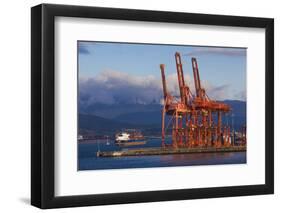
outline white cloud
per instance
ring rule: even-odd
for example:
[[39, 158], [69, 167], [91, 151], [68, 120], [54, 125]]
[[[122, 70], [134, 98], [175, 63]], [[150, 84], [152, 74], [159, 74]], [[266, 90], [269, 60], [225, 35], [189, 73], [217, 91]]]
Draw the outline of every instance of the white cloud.
[[154, 101], [158, 101], [159, 103], [162, 93], [161, 82], [153, 76], [148, 76], [144, 77], [140, 76], [135, 76], [120, 72], [109, 70], [103, 72], [99, 75], [93, 78], [80, 78], [79, 87], [80, 101], [85, 104], [90, 104], [94, 102], [111, 104], [124, 102], [127, 103], [150, 103]]
[[183, 55], [194, 56], [210, 54], [222, 55], [229, 56], [245, 56], [246, 54], [246, 48], [232, 48], [208, 47], [196, 47], [198, 48], [194, 48], [192, 51], [185, 54]]
[[[79, 84], [80, 104], [87, 106], [93, 103], [104, 103], [108, 104], [121, 103], [137, 103], [148, 104], [153, 102], [160, 103], [163, 96], [161, 79], [159, 70], [159, 78], [151, 75], [147, 76], [139, 76], [131, 75], [127, 73], [110, 70], [105, 70], [95, 77], [81, 77], [79, 80]], [[215, 86], [206, 81], [202, 81], [202, 84], [210, 98], [217, 100], [223, 100], [229, 98], [229, 85], [221, 85]], [[168, 91], [173, 95], [179, 96], [178, 81], [177, 74], [175, 73], [166, 76]], [[192, 93], [195, 94], [194, 89], [193, 77], [185, 74], [185, 82], [190, 88]]]

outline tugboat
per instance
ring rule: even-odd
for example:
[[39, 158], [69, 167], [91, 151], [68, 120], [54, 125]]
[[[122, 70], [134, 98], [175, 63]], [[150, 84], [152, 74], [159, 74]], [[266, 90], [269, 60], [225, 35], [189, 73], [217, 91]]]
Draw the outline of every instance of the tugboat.
[[145, 138], [144, 137], [140, 131], [133, 129], [127, 129], [117, 133], [115, 136], [115, 143], [118, 145], [124, 146], [128, 146], [141, 145], [146, 144]]

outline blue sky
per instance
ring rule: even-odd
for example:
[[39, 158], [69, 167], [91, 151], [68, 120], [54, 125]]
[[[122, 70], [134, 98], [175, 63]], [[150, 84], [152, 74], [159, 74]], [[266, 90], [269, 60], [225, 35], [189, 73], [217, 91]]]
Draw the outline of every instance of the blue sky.
[[[99, 83], [99, 88], [95, 88], [101, 90], [101, 81], [106, 88], [106, 92], [112, 93], [111, 88], [117, 88], [115, 84], [118, 80], [119, 88], [123, 79], [128, 88], [136, 86], [140, 89], [147, 87], [155, 89], [153, 84], [159, 84], [157, 88], [161, 88], [161, 80], [159, 65], [162, 63], [166, 65], [166, 75], [171, 77], [176, 74], [176, 69], [174, 55], [176, 51], [181, 53], [184, 72], [189, 81], [190, 87], [194, 87], [191, 61], [191, 57], [196, 57], [198, 63], [201, 81], [203, 82], [203, 86], [207, 90], [207, 94], [215, 99], [223, 100], [228, 99], [245, 100], [246, 96], [246, 48], [223, 48], [215, 47], [170, 45], [119, 43], [92, 42], [78, 41], [78, 64], [80, 83], [81, 91], [87, 93], [87, 89], [95, 90], [94, 86], [84, 85], [90, 83], [95, 84]], [[87, 96], [97, 96], [96, 91]], [[117, 96], [115, 89], [114, 98]], [[151, 90], [145, 90], [147, 94]], [[142, 93], [139, 97], [144, 96]], [[155, 98], [157, 99], [156, 94], [154, 94]]]

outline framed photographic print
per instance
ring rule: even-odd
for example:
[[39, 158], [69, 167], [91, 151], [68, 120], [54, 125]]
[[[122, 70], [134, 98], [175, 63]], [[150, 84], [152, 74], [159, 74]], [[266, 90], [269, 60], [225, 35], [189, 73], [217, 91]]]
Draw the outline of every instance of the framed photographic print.
[[274, 193], [274, 20], [269, 18], [262, 18], [123, 9], [42, 4], [31, 8], [31, 73], [32, 104], [31, 177], [31, 204], [41, 208], [51, 208], [144, 202], [266, 194]]

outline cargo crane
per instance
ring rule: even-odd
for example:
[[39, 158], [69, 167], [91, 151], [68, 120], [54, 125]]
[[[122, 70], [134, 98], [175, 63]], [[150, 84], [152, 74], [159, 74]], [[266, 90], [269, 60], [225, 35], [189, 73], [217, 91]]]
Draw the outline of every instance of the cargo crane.
[[[195, 87], [195, 95], [192, 94], [189, 87], [185, 83], [181, 57], [177, 51], [175, 55], [176, 66], [180, 96], [180, 100], [168, 92], [167, 87], [165, 73], [165, 68], [164, 63], [160, 65], [162, 79], [164, 102], [162, 113], [162, 147], [170, 146], [165, 143], [165, 132], [171, 122], [172, 124], [172, 147], [176, 148], [183, 147], [208, 146], [213, 146], [218, 147], [230, 145], [230, 130], [229, 126], [222, 126], [222, 122], [221, 119], [222, 113], [226, 113], [230, 111], [230, 107], [226, 104], [211, 100], [206, 93], [205, 89], [201, 87], [201, 83], [197, 61], [195, 58], [192, 58], [192, 64]], [[167, 126], [165, 124], [165, 114], [171, 118]], [[213, 118], [213, 113], [217, 113], [217, 122], [215, 125]]]
[[[211, 100], [206, 93], [205, 89], [201, 87], [201, 83], [198, 66], [196, 58], [191, 58], [194, 80], [195, 89], [196, 95], [194, 98], [193, 103], [196, 110], [198, 112], [197, 115], [201, 117], [201, 123], [197, 125], [197, 141], [199, 145], [213, 145], [219, 148], [221, 145], [228, 146], [230, 145], [230, 126], [222, 126], [222, 113], [229, 113], [230, 109], [229, 105], [219, 102]], [[213, 122], [213, 113], [217, 113], [217, 123], [216, 126]]]
[[184, 138], [186, 142], [188, 136], [186, 131], [185, 131], [187, 124], [188, 119], [188, 115], [191, 111], [191, 107], [192, 96], [191, 92], [189, 88], [185, 83], [180, 54], [176, 52], [175, 56], [179, 87], [180, 95], [180, 100], [173, 96], [167, 91], [167, 87], [165, 75], [165, 64], [160, 64], [162, 80], [164, 99], [164, 105], [162, 111], [162, 147], [166, 147], [167, 145], [165, 142], [165, 131], [167, 127], [165, 125], [165, 115], [171, 116], [170, 120], [172, 124], [172, 147], [176, 148], [184, 146]]
[[[188, 85], [186, 85], [184, 78], [182, 63], [180, 54], [177, 51], [175, 54], [176, 67], [178, 79], [179, 88], [181, 100], [181, 103], [185, 106], [183, 111], [179, 110], [176, 110], [176, 120], [175, 118], [176, 123], [173, 127], [173, 131], [172, 138], [173, 144], [175, 144], [177, 148], [178, 147], [188, 146], [191, 140], [192, 136], [188, 130], [190, 129], [189, 127], [191, 123], [191, 114], [193, 110], [192, 107], [192, 102], [193, 96]], [[178, 118], [178, 123], [177, 121]]]

